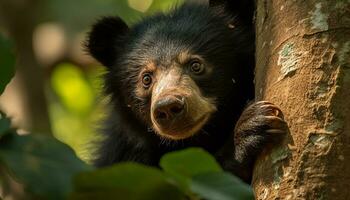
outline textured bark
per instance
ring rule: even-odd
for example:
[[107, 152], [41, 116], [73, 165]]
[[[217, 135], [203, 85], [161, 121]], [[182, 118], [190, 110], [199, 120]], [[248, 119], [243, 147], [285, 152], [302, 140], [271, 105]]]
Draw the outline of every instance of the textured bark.
[[256, 93], [259, 100], [263, 99], [271, 101], [280, 107], [284, 113], [290, 132], [280, 146], [274, 148], [264, 152], [257, 161], [254, 172], [253, 185], [257, 199], [348, 199], [350, 195], [350, 1], [344, 0], [311, 0], [307, 1], [297, 0], [286, 0], [276, 1], [258, 0], [256, 21], [257, 43]]

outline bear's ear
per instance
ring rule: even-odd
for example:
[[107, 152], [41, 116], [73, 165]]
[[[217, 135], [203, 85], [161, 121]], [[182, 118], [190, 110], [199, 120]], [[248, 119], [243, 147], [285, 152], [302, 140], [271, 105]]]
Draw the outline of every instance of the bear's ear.
[[117, 17], [104, 17], [98, 21], [94, 24], [90, 33], [89, 33], [86, 45], [87, 50], [94, 58], [107, 67], [111, 67], [114, 63], [118, 54], [118, 52], [123, 45], [123, 41], [122, 38], [128, 34], [129, 30], [127, 25], [121, 18]]

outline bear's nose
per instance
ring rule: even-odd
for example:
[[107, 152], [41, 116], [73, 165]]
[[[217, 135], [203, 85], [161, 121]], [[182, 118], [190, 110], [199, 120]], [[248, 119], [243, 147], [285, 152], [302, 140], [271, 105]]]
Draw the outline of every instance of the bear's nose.
[[163, 126], [167, 126], [168, 125], [176, 119], [180, 117], [184, 114], [185, 106], [184, 98], [182, 97], [172, 96], [168, 96], [158, 100], [155, 104], [154, 112], [154, 116], [159, 125]]

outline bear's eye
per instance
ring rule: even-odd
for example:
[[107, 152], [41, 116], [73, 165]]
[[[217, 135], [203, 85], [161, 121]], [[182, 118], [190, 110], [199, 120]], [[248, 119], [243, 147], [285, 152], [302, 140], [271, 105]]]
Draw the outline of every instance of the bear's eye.
[[190, 64], [190, 69], [192, 73], [193, 71], [193, 73], [198, 75], [204, 72], [204, 65], [198, 61], [196, 59], [194, 62], [193, 60]]
[[145, 73], [142, 77], [142, 82], [144, 87], [147, 88], [151, 85], [152, 81], [152, 79], [151, 74], [147, 73]]

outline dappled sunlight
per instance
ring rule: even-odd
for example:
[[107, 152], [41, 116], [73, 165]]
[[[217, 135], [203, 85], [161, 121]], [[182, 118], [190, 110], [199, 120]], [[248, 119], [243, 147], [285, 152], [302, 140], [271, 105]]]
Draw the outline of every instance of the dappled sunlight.
[[64, 31], [62, 26], [59, 25], [54, 23], [43, 23], [36, 27], [36, 28], [33, 35], [33, 46], [34, 52], [39, 61], [40, 62], [44, 64], [50, 64], [55, 61], [61, 57], [65, 54], [66, 46], [67, 39]]
[[104, 102], [99, 98], [102, 82], [98, 75], [101, 74], [101, 68], [83, 73], [79, 67], [69, 63], [62, 63], [57, 66], [51, 77], [51, 81], [52, 91], [50, 97], [50, 103], [49, 108], [51, 121], [54, 135], [60, 140], [66, 143], [72, 147], [82, 159], [89, 160], [90, 141], [96, 139], [95, 134], [97, 130], [96, 126], [103, 116], [104, 111], [103, 108]]
[[144, 1], [136, 0], [128, 0], [128, 3], [130, 7], [141, 12], [144, 12], [148, 10], [148, 9], [151, 5], [153, 1], [154, 0], [142, 0]]
[[65, 106], [72, 112], [76, 114], [85, 114], [89, 112], [94, 102], [94, 98], [92, 90], [88, 83], [84, 79], [84, 75], [77, 67], [72, 64], [65, 63], [57, 66], [55, 70], [52, 75], [51, 82], [53, 89], [60, 99]]

